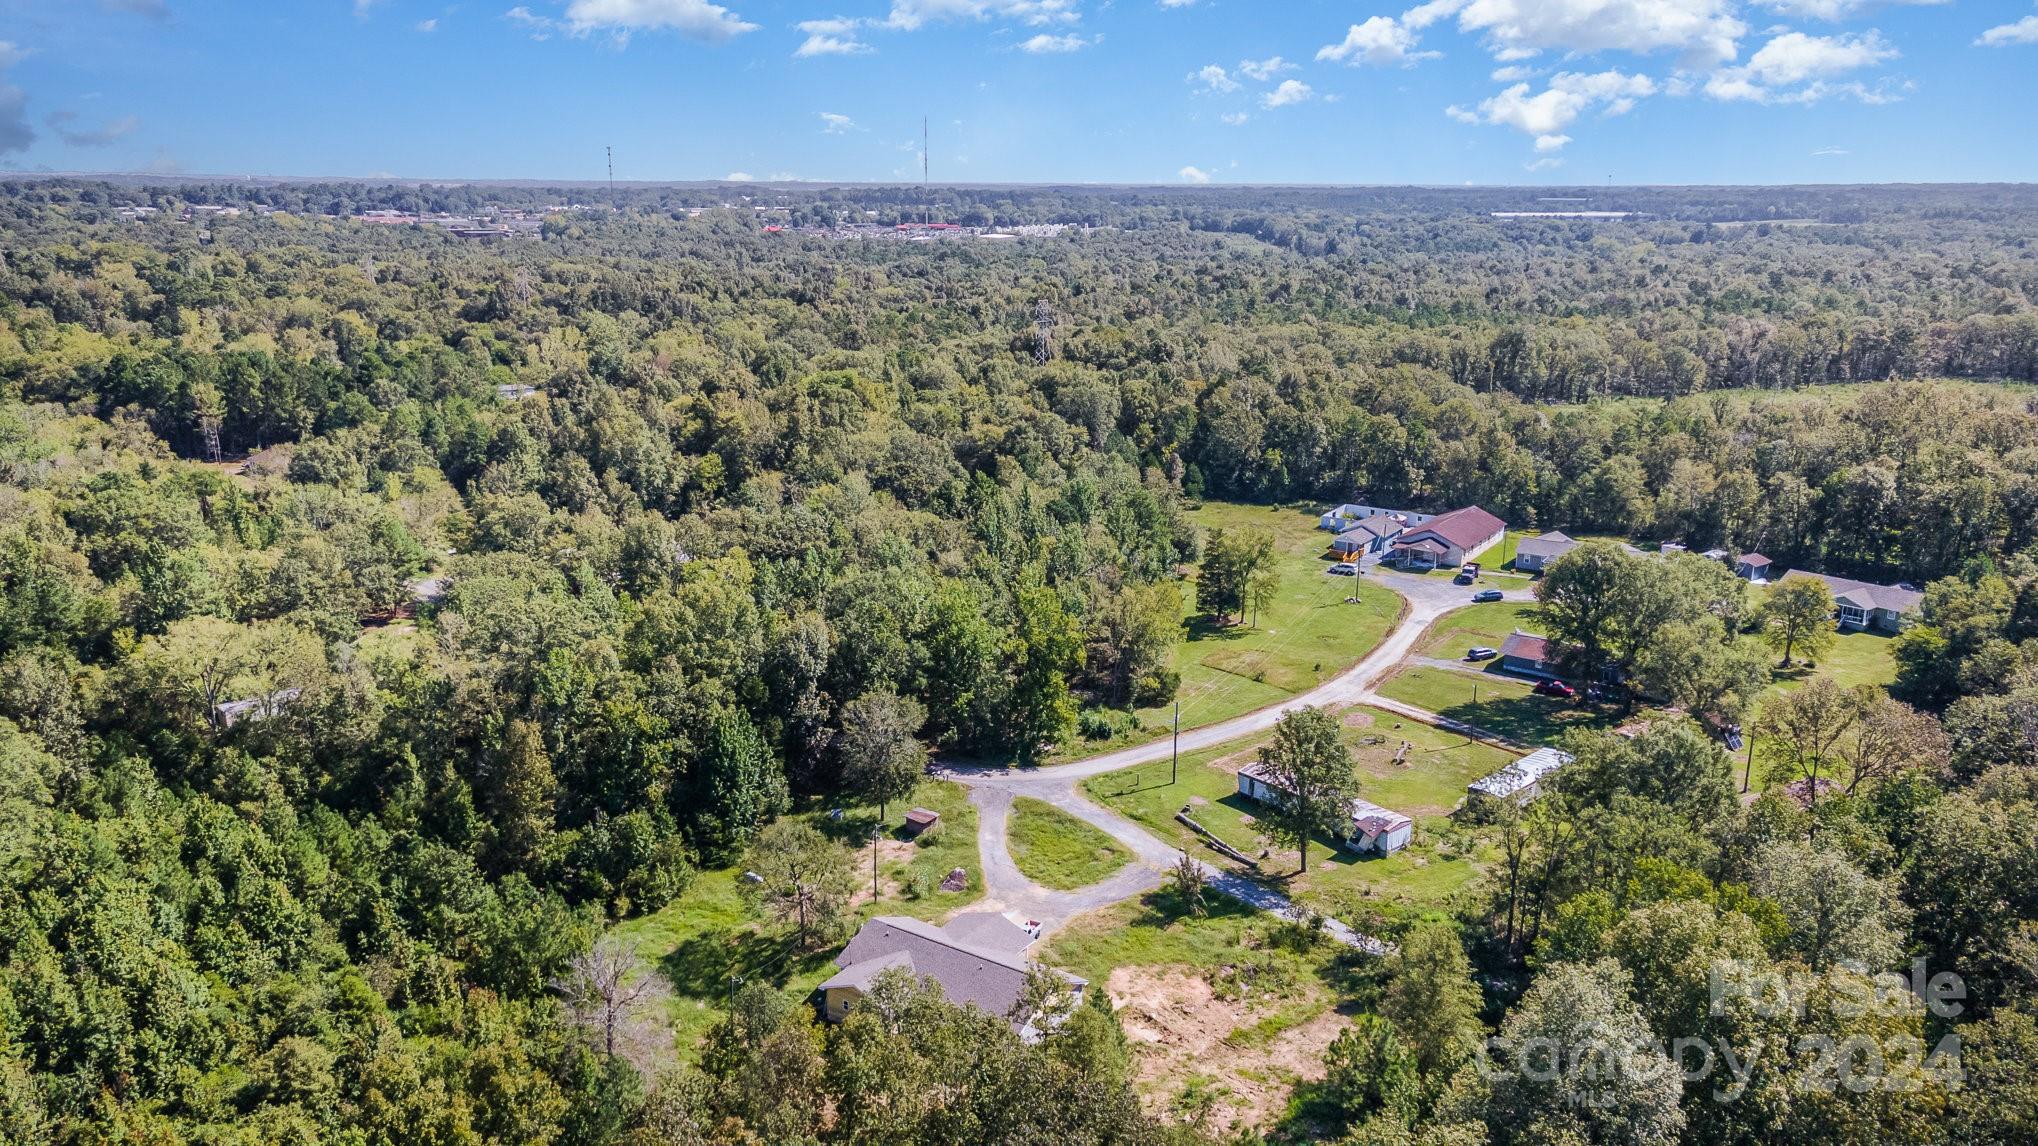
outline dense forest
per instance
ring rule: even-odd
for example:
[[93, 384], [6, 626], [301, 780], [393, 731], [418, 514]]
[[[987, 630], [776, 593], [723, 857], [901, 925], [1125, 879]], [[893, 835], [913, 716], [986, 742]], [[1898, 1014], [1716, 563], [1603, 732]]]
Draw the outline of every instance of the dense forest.
[[[1562, 789], [1504, 827], [1507, 871], [1475, 903], [1407, 926], [1391, 966], [1360, 972], [1382, 1018], [1332, 1049], [1337, 1132], [1360, 1142], [2030, 1142], [2038, 1125], [2038, 491], [2038, 193], [2004, 188], [1592, 191], [1627, 220], [1493, 219], [1534, 204], [1520, 192], [991, 189], [679, 188], [577, 189], [39, 181], [0, 186], [0, 1141], [86, 1143], [1184, 1142], [1207, 1131], [1139, 1105], [1109, 1008], [1088, 1005], [1041, 1043], [911, 988], [824, 1036], [809, 1012], [758, 984], [735, 992], [705, 1045], [653, 1070], [600, 1044], [561, 986], [604, 929], [682, 897], [699, 871], [744, 861], [781, 815], [849, 791], [879, 793], [899, 742], [1021, 764], [1170, 696], [1179, 581], [1210, 543], [1185, 515], [1199, 499], [1486, 507], [1512, 524], [1763, 553], [1790, 567], [1928, 586], [1921, 621], [1897, 641], [1896, 707], [1802, 716], [1855, 779], [1831, 799], [1738, 801], [1731, 761], [1689, 723], [1584, 743]], [[1966, 1045], [1964, 1089], [1914, 1063], [1905, 1083], [1793, 1100], [1792, 1077], [1831, 1065], [1779, 1050], [1734, 1105], [1661, 1075], [1612, 1098], [1472, 1070], [1465, 1037], [1556, 1032], [1582, 1015], [1632, 1040], [1721, 1032], [1774, 1044], [1867, 1032]], [[1836, 1030], [1760, 1009], [1707, 1012], [1707, 960], [1730, 959], [1840, 994], [1916, 958], [1967, 983], [1957, 1016], [1899, 1007]], [[802, 227], [930, 214], [975, 226], [1070, 223], [1059, 235], [1001, 243], [837, 238]], [[357, 210], [557, 209], [531, 237], [484, 245], [429, 226], [360, 223]]]

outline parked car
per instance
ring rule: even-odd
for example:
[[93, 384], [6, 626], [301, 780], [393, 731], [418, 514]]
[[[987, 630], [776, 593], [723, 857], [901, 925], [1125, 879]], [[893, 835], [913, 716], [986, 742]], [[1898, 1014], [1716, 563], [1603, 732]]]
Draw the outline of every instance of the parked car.
[[1475, 574], [1470, 572], [1460, 571], [1454, 578], [1454, 583], [1461, 585], [1465, 585], [1473, 583], [1476, 578]]
[[1468, 649], [1464, 659], [1468, 661], [1482, 661], [1492, 659], [1498, 655], [1494, 648], [1482, 646], [1476, 646]]
[[1476, 592], [1471, 599], [1475, 603], [1482, 603], [1497, 602], [1503, 600], [1503, 594], [1500, 590], [1490, 589]]
[[1327, 572], [1332, 575], [1347, 576], [1354, 576], [1359, 572], [1356, 564], [1348, 562], [1340, 562], [1330, 566]]
[[1576, 697], [1576, 690], [1562, 681], [1546, 679], [1538, 682], [1532, 690], [1536, 694], [1554, 698], [1571, 699]]
[[1461, 572], [1476, 577], [1482, 570], [1482, 566], [1480, 562], [1474, 561], [1466, 561], [1461, 568]]

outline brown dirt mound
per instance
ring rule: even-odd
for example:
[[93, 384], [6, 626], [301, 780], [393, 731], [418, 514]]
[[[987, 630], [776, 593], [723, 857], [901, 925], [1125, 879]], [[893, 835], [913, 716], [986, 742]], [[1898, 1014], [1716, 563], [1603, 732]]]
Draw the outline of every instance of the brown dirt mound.
[[1180, 968], [1121, 967], [1113, 971], [1105, 986], [1134, 1050], [1136, 1084], [1151, 1109], [1162, 1112], [1193, 1075], [1214, 1078], [1220, 1098], [1206, 1126], [1211, 1129], [1265, 1127], [1284, 1109], [1295, 1082], [1323, 1078], [1323, 1054], [1348, 1021], [1329, 1008], [1265, 1041], [1242, 1046], [1226, 1040], [1234, 1033], [1280, 1008], [1309, 1000], [1284, 1000], [1260, 1005], [1216, 999], [1206, 978]]

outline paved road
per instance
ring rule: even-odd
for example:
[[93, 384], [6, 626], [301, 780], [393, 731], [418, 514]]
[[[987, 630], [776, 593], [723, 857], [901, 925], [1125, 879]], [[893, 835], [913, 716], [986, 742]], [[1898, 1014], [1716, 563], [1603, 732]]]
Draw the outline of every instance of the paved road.
[[[1166, 739], [1062, 765], [1029, 769], [939, 764], [936, 773], [965, 784], [978, 811], [980, 852], [989, 905], [1041, 921], [1044, 933], [1057, 929], [1076, 915], [1131, 898], [1157, 887], [1182, 853], [1141, 826], [1086, 798], [1078, 785], [1086, 778], [1169, 757], [1174, 745]], [[1491, 735], [1375, 694], [1373, 687], [1407, 656], [1429, 624], [1442, 614], [1470, 603], [1471, 591], [1442, 577], [1415, 576], [1380, 570], [1366, 575], [1406, 599], [1409, 607], [1401, 621], [1376, 648], [1353, 667], [1304, 694], [1242, 716], [1183, 732], [1180, 738], [1183, 751], [1212, 747], [1271, 728], [1285, 714], [1303, 707], [1363, 702], [1468, 735]], [[1073, 891], [1056, 891], [1036, 884], [1019, 871], [1008, 850], [1007, 829], [1015, 796], [1038, 798], [1102, 830], [1134, 853], [1135, 861], [1103, 882]], [[1199, 860], [1211, 888], [1286, 919], [1302, 914], [1281, 892]], [[1341, 943], [1377, 953], [1387, 949], [1382, 942], [1329, 919], [1323, 929]], [[1532, 600], [1526, 588], [1506, 591], [1506, 600]]]

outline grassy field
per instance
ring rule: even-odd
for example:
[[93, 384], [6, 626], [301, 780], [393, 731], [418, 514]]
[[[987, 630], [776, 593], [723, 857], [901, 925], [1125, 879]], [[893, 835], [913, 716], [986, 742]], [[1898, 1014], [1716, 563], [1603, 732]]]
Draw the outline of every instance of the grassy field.
[[[1283, 573], [1275, 602], [1246, 623], [1216, 627], [1195, 611], [1193, 578], [1183, 585], [1185, 616], [1171, 665], [1180, 675], [1181, 726], [1186, 729], [1221, 721], [1305, 693], [1351, 665], [1375, 647], [1401, 616], [1403, 603], [1396, 594], [1363, 578], [1329, 576], [1323, 555], [1330, 536], [1317, 528], [1314, 510], [1206, 501], [1188, 515], [1202, 530], [1264, 528], [1274, 535]], [[1156, 739], [1170, 729], [1174, 708], [1168, 704], [1138, 711], [1139, 728], [1113, 737], [1068, 743], [1054, 759], [1067, 760]]]
[[[836, 944], [811, 953], [792, 950], [788, 929], [752, 910], [740, 895], [741, 864], [701, 872], [684, 895], [658, 912], [622, 923], [611, 934], [634, 946], [639, 955], [666, 975], [674, 987], [669, 1016], [680, 1058], [697, 1054], [703, 1034], [720, 1018], [732, 981], [771, 983], [800, 998], [832, 974]], [[871, 832], [879, 824], [876, 807], [849, 807], [839, 822], [819, 808], [797, 816], [842, 843], [860, 880], [855, 923], [878, 913], [940, 919], [983, 895], [976, 838], [976, 813], [961, 785], [928, 780], [908, 800], [891, 805], [877, 852], [881, 898], [870, 899]], [[918, 840], [908, 842], [902, 830], [904, 812], [915, 805], [941, 812], [941, 823]], [[957, 866], [970, 872], [969, 886], [958, 892], [939, 891], [940, 878]]]
[[1112, 875], [1132, 859], [1130, 852], [1099, 830], [1045, 802], [1027, 797], [1016, 800], [1008, 830], [1008, 844], [1015, 863], [1027, 877], [1051, 889], [1070, 890], [1089, 886]]
[[1566, 731], [1576, 728], [1610, 728], [1619, 722], [1611, 710], [1533, 695], [1529, 683], [1494, 671], [1473, 673], [1423, 666], [1398, 669], [1380, 688], [1380, 694], [1525, 744], [1551, 744]]
[[1341, 713], [1346, 741], [1355, 754], [1362, 797], [1413, 817], [1418, 823], [1414, 846], [1389, 858], [1362, 858], [1335, 850], [1333, 840], [1321, 839], [1311, 848], [1311, 871], [1298, 875], [1298, 855], [1293, 849], [1268, 849], [1252, 823], [1257, 806], [1236, 792], [1236, 768], [1253, 758], [1262, 739], [1245, 740], [1184, 756], [1177, 782], [1169, 784], [1170, 766], [1162, 761], [1091, 778], [1083, 785], [1089, 796], [1211, 862], [1226, 862], [1173, 816], [1182, 809], [1226, 843], [1260, 860], [1261, 872], [1278, 878], [1289, 894], [1324, 900], [1354, 896], [1419, 907], [1440, 905], [1478, 874], [1479, 862], [1442, 846], [1438, 837], [1455, 834], [1446, 818], [1465, 793], [1465, 785], [1500, 768], [1514, 757], [1508, 752], [1363, 706]]
[[1528, 615], [1533, 606], [1524, 603], [1496, 602], [1469, 606], [1453, 611], [1438, 619], [1418, 642], [1415, 655], [1448, 659], [1459, 659], [1471, 646], [1482, 645], [1497, 649], [1513, 630], [1537, 631]]

